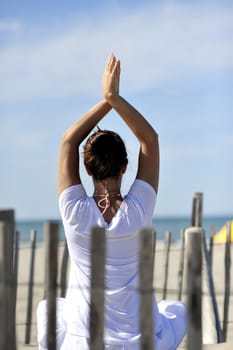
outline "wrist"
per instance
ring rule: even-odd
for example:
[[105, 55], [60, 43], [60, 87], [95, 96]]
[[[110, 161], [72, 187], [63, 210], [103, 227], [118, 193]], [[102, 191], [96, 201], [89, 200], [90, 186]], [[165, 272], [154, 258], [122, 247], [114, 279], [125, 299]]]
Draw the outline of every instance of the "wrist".
[[120, 97], [118, 93], [109, 93], [105, 94], [105, 99], [108, 104], [112, 107], [117, 104], [117, 100], [118, 101]]

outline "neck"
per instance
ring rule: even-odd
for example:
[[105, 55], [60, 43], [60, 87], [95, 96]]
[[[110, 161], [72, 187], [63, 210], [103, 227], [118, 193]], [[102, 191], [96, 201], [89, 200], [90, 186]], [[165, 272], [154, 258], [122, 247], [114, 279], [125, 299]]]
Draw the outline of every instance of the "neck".
[[121, 177], [116, 179], [114, 178], [109, 178], [105, 180], [101, 181], [94, 181], [94, 195], [106, 195], [107, 192], [110, 196], [112, 194], [116, 194], [118, 195], [122, 192], [120, 191], [121, 187]]
[[116, 212], [117, 208], [119, 208], [120, 204], [118, 204], [122, 202], [122, 197], [120, 192], [121, 178], [117, 179], [113, 178], [100, 181], [94, 183], [95, 187], [94, 193], [93, 196], [95, 200], [103, 215], [106, 213], [106, 215], [109, 215], [109, 210], [111, 210], [111, 212]]

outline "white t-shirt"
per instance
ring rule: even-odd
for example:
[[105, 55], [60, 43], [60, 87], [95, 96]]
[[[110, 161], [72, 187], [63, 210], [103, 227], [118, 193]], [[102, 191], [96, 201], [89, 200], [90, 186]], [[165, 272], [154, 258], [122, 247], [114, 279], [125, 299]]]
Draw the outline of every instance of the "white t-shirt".
[[[105, 297], [105, 329], [104, 338], [106, 343], [131, 342], [137, 341], [140, 336], [139, 323], [139, 297], [137, 289], [138, 285], [138, 262], [139, 244], [138, 235], [140, 228], [152, 228], [152, 218], [156, 200], [156, 192], [149, 184], [137, 178], [134, 182], [113, 219], [109, 224], [105, 221], [93, 198], [87, 195], [82, 185], [75, 185], [62, 192], [59, 198], [59, 204], [71, 261], [71, 267], [68, 287], [63, 316], [67, 324], [67, 331], [75, 335], [88, 338], [89, 331], [90, 272], [90, 233], [93, 226], [104, 227], [106, 232], [106, 249], [105, 282], [106, 286]], [[160, 318], [156, 301], [154, 298], [154, 314], [156, 318], [155, 334], [161, 329]]]

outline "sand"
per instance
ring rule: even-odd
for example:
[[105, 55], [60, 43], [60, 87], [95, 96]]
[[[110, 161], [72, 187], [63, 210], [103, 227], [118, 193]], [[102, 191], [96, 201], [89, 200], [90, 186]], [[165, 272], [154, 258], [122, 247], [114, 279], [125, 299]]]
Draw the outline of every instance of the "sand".
[[[36, 251], [35, 274], [35, 281], [33, 297], [33, 304], [32, 321], [30, 345], [25, 345], [25, 333], [28, 293], [28, 284], [30, 264], [30, 258], [31, 252], [29, 246], [24, 245], [20, 245], [19, 256], [18, 284], [17, 297], [16, 314], [17, 350], [28, 349], [37, 349], [36, 326], [36, 308], [39, 301], [43, 299], [44, 291], [44, 270], [45, 252], [43, 244], [38, 244]], [[215, 245], [213, 252], [213, 274], [216, 293], [220, 319], [222, 322], [223, 314], [224, 286], [224, 259], [225, 247], [222, 245]], [[168, 288], [166, 299], [178, 299], [178, 274], [180, 258], [180, 249], [179, 245], [172, 245], [169, 258], [169, 269], [167, 289]], [[155, 261], [154, 278], [154, 283], [156, 295], [158, 301], [162, 299], [164, 280], [164, 263], [165, 255], [162, 243], [157, 244]], [[233, 311], [232, 292], [231, 292], [229, 312], [229, 320], [227, 338], [227, 344], [223, 344], [215, 346], [204, 346], [204, 349], [214, 349], [224, 350], [233, 349]], [[59, 267], [64, 247], [62, 243], [59, 247]], [[185, 290], [186, 280], [182, 283], [184, 284], [182, 300], [186, 300]], [[179, 349], [186, 349], [186, 339], [185, 338]], [[58, 290], [58, 296], [60, 296], [60, 290]], [[233, 250], [233, 245], [231, 251]]]

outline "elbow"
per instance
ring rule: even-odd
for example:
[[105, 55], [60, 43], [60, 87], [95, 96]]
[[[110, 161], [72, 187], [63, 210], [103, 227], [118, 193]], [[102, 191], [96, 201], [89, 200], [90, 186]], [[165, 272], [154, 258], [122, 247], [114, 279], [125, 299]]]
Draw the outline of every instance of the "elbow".
[[64, 144], [70, 143], [70, 136], [68, 132], [67, 131], [62, 135], [61, 139], [61, 143]]
[[142, 142], [142, 144], [148, 148], [150, 150], [154, 149], [158, 149], [159, 147], [159, 137], [157, 132], [153, 129], [146, 135], [146, 136]]
[[142, 147], [145, 147], [149, 149], [153, 149], [155, 147], [159, 147], [158, 135], [157, 132], [152, 129], [143, 136], [143, 138], [141, 138], [140, 143]]
[[157, 132], [156, 132], [153, 128], [148, 136], [147, 134], [147, 142], [149, 139], [149, 142], [156, 143], [158, 143], [158, 140], [159, 136]]
[[63, 134], [61, 139], [60, 146], [60, 150], [61, 154], [66, 155], [71, 154], [78, 151], [79, 147], [79, 145], [71, 138], [69, 136], [66, 132], [65, 134]]
[[154, 137], [154, 138], [158, 140], [159, 136], [157, 132], [153, 129]]
[[61, 141], [61, 145], [65, 145], [63, 146], [67, 145], [78, 146], [77, 142], [68, 131], [66, 132], [62, 135]]

